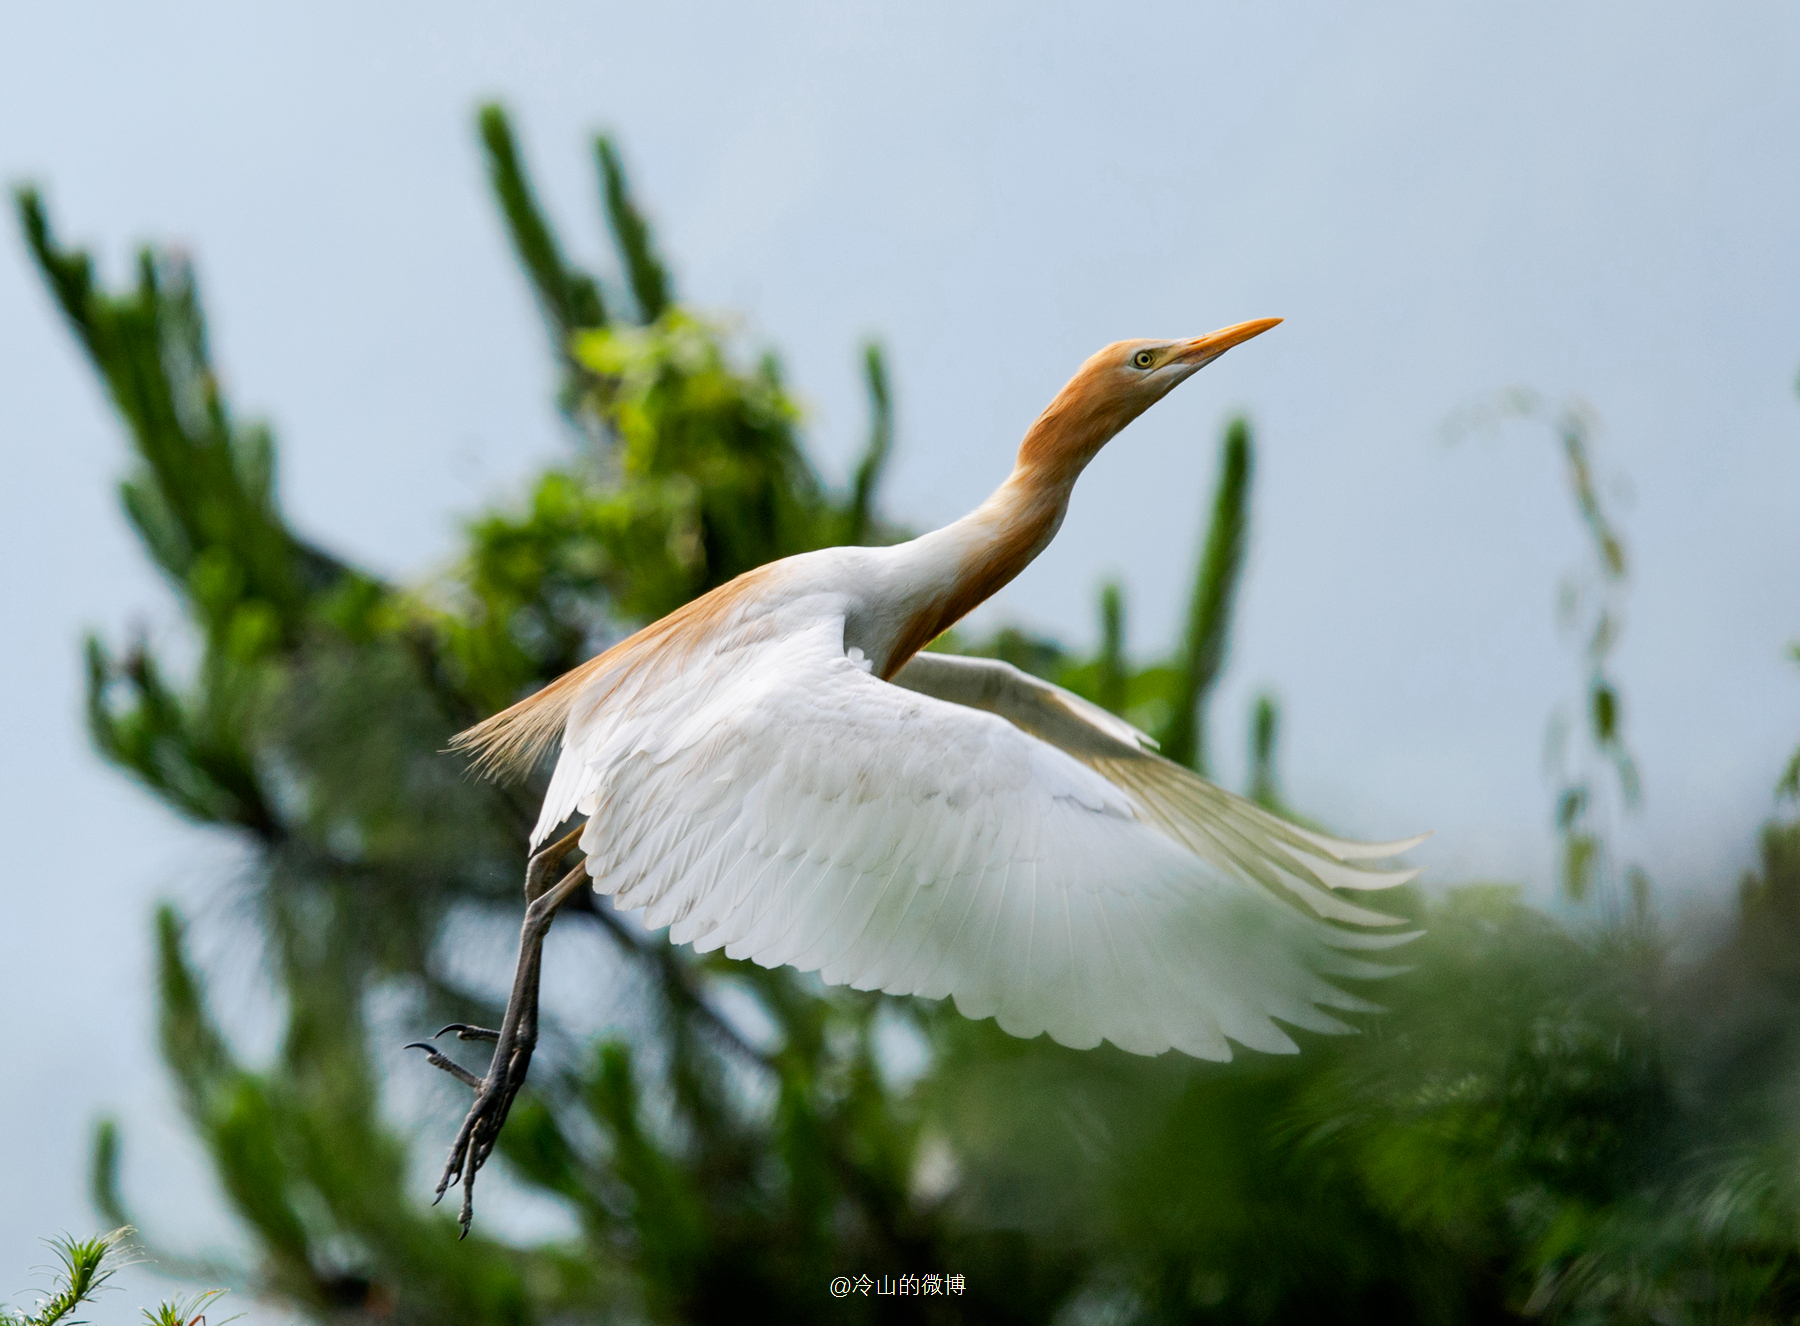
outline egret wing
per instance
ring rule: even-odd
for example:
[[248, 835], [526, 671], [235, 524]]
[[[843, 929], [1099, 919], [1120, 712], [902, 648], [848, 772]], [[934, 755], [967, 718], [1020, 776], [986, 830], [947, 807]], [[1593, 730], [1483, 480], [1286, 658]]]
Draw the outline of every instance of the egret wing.
[[1302, 828], [1156, 754], [1154, 740], [1106, 710], [1000, 660], [925, 653], [911, 659], [894, 678], [895, 684], [958, 704], [988, 710], [1071, 755], [1132, 796], [1146, 819], [1216, 867], [1239, 873], [1279, 894], [1287, 894], [1320, 916], [1361, 925], [1399, 925], [1402, 920], [1349, 903], [1337, 890], [1369, 890], [1395, 887], [1417, 878], [1418, 870], [1383, 870], [1355, 863], [1395, 856], [1420, 844], [1429, 834], [1387, 843], [1361, 843], [1328, 837]]
[[1370, 1007], [1326, 978], [1385, 973], [1351, 952], [1399, 938], [1347, 931], [1300, 912], [1266, 882], [1294, 873], [1286, 855], [1247, 869], [1239, 855], [1268, 849], [1255, 837], [1207, 854], [1168, 828], [1167, 789], [1153, 778], [1135, 787], [1104, 774], [1095, 761], [1133, 750], [1110, 715], [1086, 724], [1112, 745], [1073, 753], [999, 713], [881, 681], [844, 651], [842, 614], [826, 597], [696, 653], [649, 685], [613, 684], [606, 704], [574, 711], [545, 814], [587, 813], [582, 841], [596, 889], [696, 949], [818, 972], [826, 982], [953, 1000], [967, 1017], [994, 1017], [1007, 1032], [1088, 1048], [1103, 1039], [1139, 1053], [1176, 1048], [1204, 1058], [1229, 1058], [1228, 1039], [1273, 1052], [1295, 1048], [1276, 1021], [1328, 1032], [1345, 1028], [1322, 1009]]

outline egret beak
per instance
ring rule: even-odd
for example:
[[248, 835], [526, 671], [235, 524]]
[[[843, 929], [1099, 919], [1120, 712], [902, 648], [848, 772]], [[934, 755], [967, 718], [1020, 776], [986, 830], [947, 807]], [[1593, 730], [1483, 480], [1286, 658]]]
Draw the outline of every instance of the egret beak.
[[1195, 370], [1209, 363], [1231, 348], [1258, 335], [1284, 321], [1279, 318], [1264, 318], [1240, 323], [1182, 343], [1169, 362], [1189, 366]]

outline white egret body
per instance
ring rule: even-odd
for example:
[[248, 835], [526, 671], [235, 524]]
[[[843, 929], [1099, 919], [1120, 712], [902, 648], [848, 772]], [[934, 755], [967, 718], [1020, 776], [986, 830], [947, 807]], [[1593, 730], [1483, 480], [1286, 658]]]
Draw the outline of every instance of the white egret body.
[[[1327, 979], [1385, 973], [1355, 953], [1409, 939], [1344, 892], [1392, 887], [1417, 873], [1367, 867], [1419, 841], [1357, 845], [1307, 832], [1157, 756], [1142, 732], [1077, 697], [998, 662], [917, 652], [1012, 578], [1054, 537], [1080, 470], [1126, 424], [1207, 362], [1279, 321], [1270, 318], [1187, 341], [1121, 341], [1090, 358], [1026, 434], [1013, 475], [970, 516], [900, 546], [833, 548], [789, 558], [744, 574], [633, 636], [461, 738], [489, 769], [522, 768], [560, 738], [561, 751], [532, 841], [535, 849], [576, 813], [584, 863], [531, 904], [512, 1003], [499, 1041], [486, 1079], [456, 1070], [478, 1093], [439, 1190], [461, 1177], [467, 1192], [528, 1063], [535, 1027], [537, 951], [553, 910], [583, 880], [680, 944], [818, 973], [825, 982], [954, 1001], [960, 1011], [1022, 1037], [1046, 1033], [1065, 1045], [1230, 1058], [1230, 1041], [1273, 1053], [1296, 1049], [1278, 1022], [1324, 1032], [1348, 1030], [1326, 1010], [1371, 1007]], [[538, 856], [553, 867], [575, 835]]]

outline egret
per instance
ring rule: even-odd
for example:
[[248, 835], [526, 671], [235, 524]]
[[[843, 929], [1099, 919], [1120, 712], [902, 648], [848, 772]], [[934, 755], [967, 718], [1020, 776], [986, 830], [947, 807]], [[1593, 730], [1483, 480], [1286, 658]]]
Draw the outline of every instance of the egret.
[[[1367, 844], [1334, 839], [1292, 824], [1155, 754], [1152, 740], [1113, 714], [998, 661], [919, 651], [1020, 573], [1058, 532], [1077, 476], [1109, 440], [1190, 375], [1281, 319], [1246, 321], [1194, 339], [1119, 341], [1090, 356], [1024, 435], [1011, 476], [969, 516], [902, 545], [815, 550], [751, 570], [650, 625], [456, 739], [486, 774], [518, 773], [562, 743], [530, 846], [525, 917], [511, 994], [498, 1031], [455, 1024], [440, 1033], [495, 1043], [487, 1073], [478, 1078], [424, 1041], [415, 1044], [476, 1093], [436, 1191], [461, 1182], [463, 1233], [471, 1220], [473, 1183], [524, 1080], [536, 1039], [541, 945], [558, 907], [585, 883], [694, 950], [814, 972], [826, 983], [941, 999], [1020, 1038], [1046, 1033], [1062, 1045], [1230, 1059], [1232, 1041], [1267, 1052], [1297, 1049], [1277, 1022], [1321, 1032], [1350, 1030], [1327, 1011], [1374, 1008], [1328, 979], [1390, 973], [1366, 954], [1408, 940], [1397, 919], [1352, 902], [1354, 891], [1401, 885], [1418, 872], [1373, 867], [1422, 840]], [[557, 867], [578, 847], [581, 861], [552, 883]]]

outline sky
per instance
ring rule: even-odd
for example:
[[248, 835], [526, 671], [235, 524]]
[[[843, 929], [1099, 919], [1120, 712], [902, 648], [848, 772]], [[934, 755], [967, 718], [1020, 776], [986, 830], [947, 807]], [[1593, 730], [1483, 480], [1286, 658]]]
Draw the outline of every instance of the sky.
[[[1800, 175], [1799, 11], [1789, 4], [1002, 4], [532, 5], [125, 5], [0, 6], [0, 178], [42, 185], [56, 225], [118, 279], [141, 241], [180, 245], [198, 264], [224, 380], [237, 409], [276, 427], [285, 509], [301, 531], [389, 576], [419, 579], [453, 556], [461, 522], [564, 452], [544, 332], [485, 195], [472, 112], [493, 96], [512, 108], [541, 191], [576, 258], [604, 264], [588, 137], [615, 132], [685, 300], [734, 319], [744, 353], [779, 348], [826, 476], [843, 481], [865, 429], [857, 347], [875, 335], [889, 350], [900, 429], [885, 511], [920, 528], [954, 519], [999, 483], [1022, 430], [1084, 356], [1118, 337], [1191, 335], [1256, 316], [1287, 322], [1210, 367], [1115, 441], [1085, 475], [1058, 541], [982, 617], [1091, 643], [1099, 584], [1126, 583], [1132, 647], [1148, 657], [1173, 644], [1225, 418], [1246, 411], [1257, 442], [1250, 554], [1228, 669], [1213, 709], [1220, 776], [1238, 782], [1251, 697], [1280, 697], [1288, 798], [1344, 832], [1382, 838], [1436, 829], [1416, 859], [1436, 882], [1507, 878], [1550, 898], [1554, 847], [1543, 745], [1549, 715], [1578, 698], [1582, 665], [1556, 625], [1557, 584], [1590, 559], [1550, 429], [1525, 421], [1459, 435], [1452, 423], [1514, 387], [1592, 410], [1597, 473], [1632, 556], [1615, 670], [1645, 795], [1618, 841], [1647, 865], [1670, 916], [1734, 888], [1800, 731], [1800, 673], [1783, 651], [1800, 633]], [[0, 1201], [0, 1299], [24, 1289], [37, 1235], [92, 1226], [80, 1172], [94, 1117], [126, 1120], [126, 1180], [172, 1228], [231, 1238], [154, 1059], [148, 989], [150, 909], [170, 897], [202, 917], [229, 907], [238, 848], [179, 824], [90, 753], [81, 724], [80, 639], [138, 629], [178, 650], [182, 623], [118, 513], [124, 439], [8, 226], [0, 237], [0, 614], [13, 755], [0, 769], [0, 995], [31, 1087], [0, 1092], [0, 1190], [36, 1199]]]

